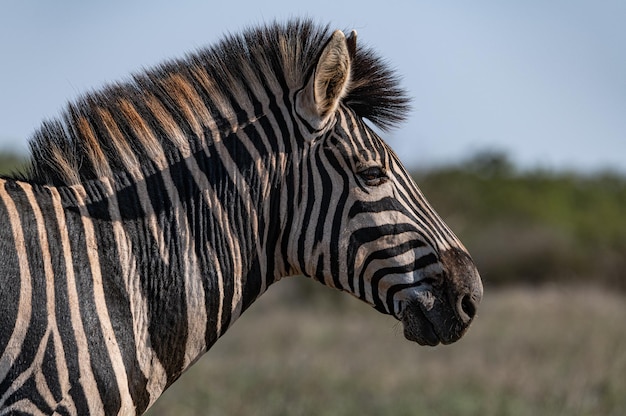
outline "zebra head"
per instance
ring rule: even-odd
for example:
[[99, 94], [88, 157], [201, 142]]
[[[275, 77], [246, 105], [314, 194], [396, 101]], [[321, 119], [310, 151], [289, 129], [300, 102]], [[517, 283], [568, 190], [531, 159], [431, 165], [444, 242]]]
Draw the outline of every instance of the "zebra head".
[[362, 119], [366, 118], [382, 126], [401, 118], [406, 110], [406, 98], [397, 86], [397, 81], [371, 52], [356, 50], [356, 33], [352, 32], [347, 38], [342, 31], [335, 31], [327, 42], [305, 85], [294, 97], [295, 111], [303, 135], [307, 137], [303, 160], [300, 164], [300, 196], [295, 224], [291, 233], [291, 254], [296, 270], [325, 284], [350, 293], [384, 313], [393, 315], [403, 323], [405, 337], [424, 345], [448, 344], [458, 340], [465, 332], [474, 317], [483, 292], [480, 276], [467, 250], [431, 207], [393, 151]]

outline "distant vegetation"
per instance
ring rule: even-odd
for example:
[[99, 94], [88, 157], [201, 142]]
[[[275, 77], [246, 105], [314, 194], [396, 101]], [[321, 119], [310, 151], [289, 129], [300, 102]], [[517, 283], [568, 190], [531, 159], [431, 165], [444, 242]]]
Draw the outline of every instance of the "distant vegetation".
[[25, 165], [25, 157], [17, 155], [12, 153], [0, 152], [0, 175], [5, 175], [12, 174], [23, 169]]
[[626, 290], [626, 178], [611, 172], [588, 174], [542, 171], [519, 172], [503, 154], [482, 153], [458, 165], [443, 167], [416, 174], [416, 180], [428, 199], [469, 249], [477, 263], [486, 284], [524, 283], [533, 284], [556, 282], [596, 283]]
[[[427, 198], [468, 248], [478, 265], [486, 285], [562, 283], [599, 284], [626, 291], [626, 177], [611, 172], [588, 174], [542, 171], [518, 171], [504, 155], [496, 153], [481, 153], [459, 164], [441, 167], [415, 173], [415, 178]], [[18, 156], [0, 153], [0, 174], [11, 173], [24, 167], [24, 159]]]

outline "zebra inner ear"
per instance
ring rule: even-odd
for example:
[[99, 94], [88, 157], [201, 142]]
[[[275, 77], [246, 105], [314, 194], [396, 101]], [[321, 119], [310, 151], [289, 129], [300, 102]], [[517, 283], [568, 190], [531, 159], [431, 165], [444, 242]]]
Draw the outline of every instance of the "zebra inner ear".
[[330, 115], [335, 111], [341, 99], [345, 96], [350, 79], [351, 65], [350, 52], [348, 42], [355, 43], [355, 38], [347, 39], [342, 31], [337, 30], [332, 35], [323, 50], [316, 65], [315, 70], [303, 90], [298, 93], [297, 100], [297, 110], [314, 128], [322, 128]]

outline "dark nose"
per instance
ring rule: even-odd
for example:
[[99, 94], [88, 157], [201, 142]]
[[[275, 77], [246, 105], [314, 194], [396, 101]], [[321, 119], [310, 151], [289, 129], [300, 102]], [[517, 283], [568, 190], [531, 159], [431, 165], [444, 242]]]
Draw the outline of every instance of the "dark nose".
[[467, 252], [459, 249], [452, 249], [442, 253], [442, 263], [447, 272], [446, 275], [449, 280], [447, 283], [449, 299], [451, 300], [456, 313], [463, 324], [469, 324], [476, 315], [478, 306], [482, 300], [483, 290], [482, 282], [479, 274], [473, 261]]
[[463, 323], [467, 324], [472, 321], [476, 314], [479, 301], [476, 300], [472, 295], [468, 294], [464, 294], [459, 296], [456, 304], [456, 308], [457, 312]]

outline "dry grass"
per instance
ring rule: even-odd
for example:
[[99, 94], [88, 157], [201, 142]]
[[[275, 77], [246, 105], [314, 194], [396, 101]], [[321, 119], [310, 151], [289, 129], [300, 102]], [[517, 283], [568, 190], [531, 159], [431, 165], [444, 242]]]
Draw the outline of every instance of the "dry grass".
[[476, 322], [465, 338], [453, 345], [434, 348], [420, 347], [403, 339], [400, 325], [357, 301], [346, 302], [328, 289], [314, 287], [310, 290], [325, 290], [323, 302], [284, 302], [298, 282], [281, 282], [260, 299], [234, 326], [218, 344], [170, 389], [151, 410], [151, 415], [439, 415], [626, 415], [626, 298], [596, 289], [504, 289], [488, 291]]

